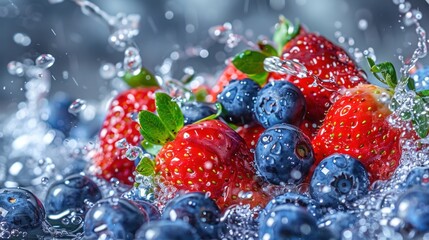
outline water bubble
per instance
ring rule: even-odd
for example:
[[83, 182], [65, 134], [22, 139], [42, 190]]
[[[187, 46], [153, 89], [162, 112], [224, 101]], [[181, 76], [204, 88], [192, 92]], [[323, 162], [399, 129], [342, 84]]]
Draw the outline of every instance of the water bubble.
[[22, 76], [23, 76], [25, 72], [24, 69], [24, 65], [20, 62], [14, 61], [12, 61], [8, 63], [7, 67], [9, 74], [13, 75]]
[[133, 161], [137, 159], [142, 155], [143, 155], [143, 152], [141, 148], [136, 146], [132, 146], [134, 147], [131, 147], [127, 150], [125, 154], [126, 158], [130, 160], [131, 161]]
[[133, 75], [136, 75], [140, 73], [142, 65], [142, 61], [138, 50], [137, 49], [133, 47], [130, 47], [125, 50], [124, 67], [124, 69], [129, 72]]
[[116, 76], [116, 66], [111, 63], [105, 63], [103, 64], [102, 64], [99, 70], [100, 76], [104, 79], [111, 79]]
[[402, 13], [404, 13], [408, 12], [411, 8], [411, 4], [409, 2], [405, 2], [400, 4], [399, 3], [398, 9], [399, 7], [399, 12]]
[[17, 33], [15, 34], [14, 34], [13, 38], [14, 42], [20, 45], [25, 46], [29, 46], [31, 43], [31, 39], [28, 35], [21, 33]]
[[281, 60], [280, 58], [273, 56], [274, 57], [269, 57], [264, 59], [264, 69], [268, 72], [274, 72], [282, 74], [287, 74], [296, 76], [300, 78], [307, 77], [308, 73], [307, 68], [296, 60]]
[[220, 43], [226, 43], [229, 37], [233, 34], [232, 31], [232, 27], [231, 23], [227, 22], [222, 25], [216, 26], [209, 28], [209, 36], [214, 40]]
[[46, 69], [50, 67], [54, 64], [55, 60], [55, 59], [52, 55], [48, 54], [43, 54], [36, 58], [36, 59], [35, 63], [37, 67], [44, 69]]
[[363, 31], [367, 29], [368, 27], [368, 21], [364, 19], [360, 19], [358, 23], [358, 28]]
[[115, 146], [120, 149], [124, 149], [129, 148], [129, 145], [126, 139], [127, 138], [123, 138], [119, 140], [115, 143]]
[[85, 100], [79, 99], [77, 99], [69, 106], [68, 111], [68, 112], [74, 115], [76, 115], [80, 112], [86, 109], [87, 105]]
[[169, 20], [173, 19], [174, 15], [175, 14], [171, 11], [166, 11], [165, 13], [165, 17], [168, 21]]
[[43, 185], [47, 185], [48, 184], [50, 179], [47, 177], [42, 177], [41, 180], [41, 184]]

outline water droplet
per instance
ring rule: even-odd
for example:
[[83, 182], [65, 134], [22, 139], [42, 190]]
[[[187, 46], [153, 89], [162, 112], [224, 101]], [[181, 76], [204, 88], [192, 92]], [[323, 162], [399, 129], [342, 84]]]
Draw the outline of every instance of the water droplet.
[[136, 75], [140, 73], [142, 65], [142, 61], [138, 50], [137, 49], [133, 47], [130, 47], [125, 50], [124, 67], [124, 69], [129, 72], [133, 75]]
[[214, 40], [220, 43], [226, 43], [226, 42], [231, 34], [232, 34], [232, 27], [231, 23], [227, 22], [222, 25], [216, 26], [211, 27], [209, 30], [209, 36]]
[[143, 155], [143, 152], [141, 148], [136, 146], [133, 146], [131, 147], [127, 150], [125, 154], [126, 158], [130, 160], [131, 161], [133, 161], [137, 159], [142, 155]]
[[175, 14], [171, 11], [166, 11], [165, 14], [164, 13], [166, 19], [169, 20], [173, 19], [174, 15]]
[[42, 177], [41, 180], [41, 184], [43, 185], [47, 185], [49, 182], [49, 178], [47, 177]]
[[23, 76], [25, 72], [24, 71], [24, 65], [20, 62], [14, 61], [12, 61], [8, 63], [7, 67], [9, 74], [13, 75], [22, 76]]
[[25, 46], [29, 46], [31, 43], [31, 39], [28, 35], [21, 33], [17, 33], [15, 34], [14, 34], [13, 38], [14, 42], [20, 45]]
[[48, 54], [43, 54], [36, 58], [36, 59], [35, 63], [37, 67], [44, 69], [46, 69], [50, 67], [54, 64], [55, 60], [55, 59], [52, 55]]
[[358, 22], [358, 28], [363, 31], [367, 29], [368, 27], [368, 21], [364, 19], [360, 19]]
[[105, 63], [103, 64], [102, 64], [99, 70], [100, 76], [104, 79], [111, 79], [116, 76], [116, 66], [111, 63]]
[[80, 112], [86, 109], [87, 105], [85, 100], [79, 99], [77, 99], [69, 106], [68, 111], [70, 113], [76, 115]]
[[264, 59], [264, 69], [268, 72], [274, 72], [282, 74], [287, 74], [296, 76], [301, 78], [306, 77], [308, 76], [308, 72], [306, 67], [302, 64], [295, 60], [281, 60], [280, 58], [276, 57], [272, 56], [274, 57], [269, 57]]
[[129, 144], [126, 139], [127, 138], [123, 138], [119, 140], [118, 140], [115, 145], [116, 145], [116, 147], [120, 149], [124, 149], [129, 148]]

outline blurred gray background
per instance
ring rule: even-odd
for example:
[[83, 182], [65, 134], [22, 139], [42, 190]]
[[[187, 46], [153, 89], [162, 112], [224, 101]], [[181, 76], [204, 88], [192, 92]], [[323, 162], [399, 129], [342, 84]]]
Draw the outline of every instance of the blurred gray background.
[[[339, 41], [334, 32], [340, 31], [346, 40], [339, 44], [348, 49], [349, 45], [362, 50], [373, 47], [378, 60], [389, 60], [399, 65], [398, 55], [411, 56], [417, 42], [414, 28], [402, 28], [401, 17], [397, 6], [390, 0], [377, 1], [371, 0], [352, 1], [334, 0], [196, 0], [94, 0], [94, 2], [111, 15], [121, 12], [129, 14], [136, 13], [141, 15], [140, 32], [136, 42], [141, 52], [144, 66], [152, 70], [158, 65], [175, 49], [184, 49], [194, 46], [202, 46], [208, 49], [210, 55], [204, 59], [193, 59], [180, 64], [193, 66], [196, 72], [206, 72], [214, 75], [222, 68], [223, 60], [244, 47], [243, 45], [231, 52], [224, 53], [224, 46], [209, 39], [208, 30], [211, 26], [231, 22], [237, 32], [247, 36], [251, 40], [257, 40], [260, 35], [271, 36], [274, 24], [281, 13], [291, 20], [297, 18], [311, 30], [319, 32], [335, 42]], [[99, 76], [99, 69], [102, 63], [108, 62], [115, 63], [123, 60], [123, 53], [115, 51], [107, 42], [109, 28], [101, 21], [82, 14], [81, 10], [72, 2], [68, 0], [58, 4], [51, 4], [46, 0], [0, 0], [0, 111], [14, 111], [16, 104], [24, 99], [24, 79], [9, 75], [6, 65], [12, 60], [21, 61], [26, 58], [34, 59], [42, 53], [51, 53], [57, 60], [50, 70], [57, 80], [52, 82], [52, 92], [61, 90], [69, 92], [74, 98], [98, 99], [110, 83]], [[424, 0], [410, 0], [411, 6], [423, 12], [422, 26], [429, 31], [429, 3]], [[21, 46], [14, 42], [13, 37], [16, 33], [22, 33], [31, 37], [31, 45]], [[63, 79], [63, 71], [68, 71], [69, 79]], [[420, 63], [429, 64], [429, 59], [425, 58]], [[72, 77], [77, 81], [78, 85], [73, 82]], [[362, 66], [367, 64], [361, 61]]]

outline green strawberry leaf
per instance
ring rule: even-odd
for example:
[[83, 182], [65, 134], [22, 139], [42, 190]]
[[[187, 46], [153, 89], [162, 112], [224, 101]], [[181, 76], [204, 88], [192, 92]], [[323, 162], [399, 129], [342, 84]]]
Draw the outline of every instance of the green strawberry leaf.
[[196, 122], [194, 123], [204, 122], [202, 121], [212, 120], [217, 118], [221, 115], [223, 108], [221, 103], [216, 103], [215, 106], [217, 110], [217, 112], [216, 113], [199, 120]]
[[162, 122], [169, 132], [174, 136], [178, 133], [178, 132], [184, 125], [184, 117], [178, 104], [174, 101], [172, 99], [168, 94], [161, 92], [157, 92], [155, 95], [155, 99], [156, 109], [159, 117]]
[[408, 77], [405, 81], [407, 82], [407, 86], [410, 90], [414, 91], [416, 90], [415, 86], [415, 82], [412, 78]]
[[412, 121], [414, 129], [419, 136], [419, 137], [423, 138], [427, 136], [429, 131], [429, 118], [428, 113], [426, 109], [426, 104], [421, 97], [417, 96], [416, 96], [414, 100], [415, 103], [413, 107], [413, 112], [414, 112]]
[[255, 74], [248, 74], [248, 77], [253, 80], [261, 86], [265, 84], [267, 80], [267, 78], [269, 74], [268, 72], [263, 72], [265, 73]]
[[136, 171], [140, 174], [144, 176], [153, 176], [155, 173], [155, 162], [148, 157], [143, 157], [140, 161], [136, 168]]
[[259, 48], [263, 54], [264, 54], [269, 57], [272, 56], [277, 56], [277, 52], [275, 48], [271, 45], [267, 43], [262, 42], [264, 41], [259, 41], [258, 44]]
[[132, 88], [144, 86], [142, 87], [157, 86], [158, 86], [158, 83], [154, 75], [147, 70], [147, 69], [142, 67], [140, 73], [136, 75], [132, 75], [132, 74], [128, 72], [123, 76], [123, 80]]
[[299, 25], [298, 21], [294, 24], [283, 16], [279, 16], [279, 21], [276, 25], [275, 27], [275, 31], [273, 36], [273, 40], [277, 45], [277, 56], [281, 56], [285, 44], [295, 37], [299, 33], [300, 29], [300, 25]]
[[151, 143], [146, 140], [144, 140], [141, 142], [141, 146], [149, 153], [155, 156], [156, 156], [161, 149], [162, 147], [162, 145], [155, 144]]
[[149, 142], [155, 144], [160, 144], [162, 145], [169, 141], [173, 140], [175, 138], [171, 134], [167, 129], [159, 117], [153, 113], [145, 110], [139, 112], [139, 122], [141, 127], [140, 132], [144, 139]]
[[264, 59], [268, 56], [260, 52], [250, 50], [246, 50], [238, 54], [233, 58], [232, 62], [236, 68], [244, 73], [249, 74], [258, 74], [263, 73], [265, 72], [264, 67]]
[[387, 85], [393, 90], [396, 86], [398, 82], [397, 78], [396, 71], [393, 64], [389, 62], [385, 62], [377, 64], [376, 65], [374, 60], [368, 57], [367, 60], [369, 64], [370, 68], [371, 71], [376, 78], [381, 82]]
[[429, 97], [429, 90], [424, 90], [417, 92], [418, 95], [422, 97]]

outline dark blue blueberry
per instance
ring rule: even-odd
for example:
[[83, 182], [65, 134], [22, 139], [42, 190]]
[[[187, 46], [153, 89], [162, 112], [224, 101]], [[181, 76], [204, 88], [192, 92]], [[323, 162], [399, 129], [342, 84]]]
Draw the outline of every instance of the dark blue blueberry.
[[259, 231], [259, 235], [260, 239], [274, 240], [279, 239], [291, 239], [295, 240], [310, 239], [320, 239], [316, 237], [319, 233], [315, 218], [312, 217], [304, 208], [291, 205], [282, 205], [274, 208], [268, 214], [266, 217], [261, 219]]
[[158, 220], [162, 217], [161, 216], [160, 212], [156, 206], [149, 202], [150, 201], [139, 199], [141, 200], [130, 200], [132, 201], [142, 209], [147, 215], [150, 221]]
[[411, 170], [404, 182], [404, 187], [406, 188], [410, 188], [416, 186], [420, 186], [429, 187], [429, 167], [415, 167], [415, 168]]
[[254, 121], [254, 103], [260, 87], [257, 83], [250, 79], [245, 79], [241, 80], [232, 80], [223, 90], [218, 96], [218, 102], [222, 104], [223, 109], [221, 117], [226, 121], [237, 125], [241, 125], [248, 124]]
[[301, 91], [296, 86], [289, 82], [285, 81], [276, 81], [269, 83], [261, 89], [257, 96], [254, 108], [255, 116], [257, 120], [263, 127], [268, 128], [281, 123], [286, 123], [298, 126], [302, 121], [306, 111], [306, 104], [305, 99]]
[[162, 220], [150, 222], [142, 226], [138, 231], [136, 235], [136, 240], [156, 240], [160, 239], [165, 240], [198, 240], [200, 239], [194, 228], [185, 221], [173, 221]]
[[142, 212], [140, 208], [129, 200], [121, 198], [108, 198], [98, 201], [87, 213], [84, 222], [84, 234], [86, 238], [91, 239], [133, 239], [138, 229], [144, 224], [149, 221], [146, 214]]
[[213, 200], [202, 193], [195, 192], [182, 195], [175, 198], [168, 203], [165, 208], [162, 215], [162, 219], [174, 221], [179, 220], [184, 220], [194, 227], [201, 238], [206, 239], [216, 239], [221, 230], [220, 218], [221, 214], [220, 210]]
[[397, 201], [395, 206], [397, 216], [401, 218], [415, 229], [422, 232], [426, 232], [429, 231], [429, 191], [425, 188], [417, 187], [411, 189], [400, 196]]
[[280, 183], [296, 184], [303, 181], [310, 169], [314, 161], [314, 155], [312, 146], [310, 140], [299, 129], [292, 125], [286, 124], [278, 124], [264, 131], [259, 138], [255, 150], [255, 159], [256, 167], [260, 175], [272, 184], [282, 184]]
[[348, 212], [334, 212], [336, 213], [326, 215], [322, 218], [318, 220], [318, 226], [322, 229], [326, 229], [330, 231], [335, 237], [335, 239], [341, 239], [342, 234], [344, 230], [352, 228], [354, 224], [358, 221], [359, 218], [358, 218], [357, 214], [352, 213]]
[[48, 190], [45, 201], [46, 212], [47, 214], [47, 220], [55, 227], [64, 228], [71, 231], [80, 230], [82, 229], [82, 221], [76, 221], [77, 216], [82, 220], [89, 208], [88, 203], [94, 203], [102, 198], [101, 192], [97, 185], [87, 176], [76, 174], [68, 177], [63, 180], [53, 183]]
[[415, 83], [416, 90], [417, 92], [425, 90], [429, 90], [429, 66], [426, 66], [426, 67], [418, 69], [412, 76], [413, 79]]
[[69, 165], [62, 170], [62, 175], [64, 176], [68, 176], [76, 174], [78, 174], [84, 171], [88, 164], [88, 162], [87, 161], [83, 159], [77, 158], [78, 159], [73, 159]]
[[34, 194], [29, 191], [25, 189], [19, 188], [5, 188], [0, 190], [0, 222], [6, 222], [9, 230], [14, 229], [26, 232], [31, 235], [29, 232], [42, 229], [42, 223], [45, 217], [45, 210], [42, 203], [40, 201]]
[[322, 213], [320, 209], [318, 209], [317, 203], [312, 199], [306, 196], [299, 193], [289, 192], [284, 194], [276, 196], [276, 197], [269, 201], [265, 208], [260, 212], [259, 218], [264, 217], [274, 208], [281, 205], [292, 205], [296, 206], [301, 207], [307, 210], [310, 214], [311, 215], [317, 219], [318, 218], [322, 215]]
[[184, 116], [184, 124], [186, 125], [191, 124], [202, 119], [214, 114], [216, 114], [216, 110], [212, 105], [212, 104], [200, 102], [186, 102], [181, 105], [181, 109]]
[[319, 163], [314, 172], [310, 184], [310, 194], [321, 206], [334, 208], [341, 207], [356, 200], [364, 195], [368, 192], [369, 184], [369, 177], [363, 165], [357, 160], [345, 154], [334, 154], [327, 157]]
[[69, 107], [73, 101], [66, 93], [62, 92], [57, 92], [52, 98], [49, 102], [49, 110], [47, 122], [51, 127], [58, 130], [62, 132], [67, 136], [69, 135], [70, 131], [78, 122], [78, 118], [74, 115], [68, 112]]

